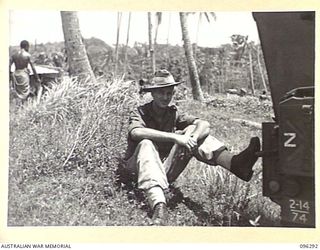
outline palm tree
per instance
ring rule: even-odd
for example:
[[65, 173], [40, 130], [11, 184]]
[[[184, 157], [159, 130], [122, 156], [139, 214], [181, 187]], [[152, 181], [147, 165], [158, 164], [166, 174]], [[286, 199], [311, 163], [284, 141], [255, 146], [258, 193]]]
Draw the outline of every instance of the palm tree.
[[121, 24], [122, 12], [118, 12], [117, 15], [117, 36], [116, 40], [115, 55], [115, 68], [114, 73], [115, 77], [117, 75], [118, 67], [119, 50], [119, 40], [120, 30]]
[[170, 61], [169, 52], [169, 37], [170, 33], [171, 21], [171, 13], [169, 13], [169, 17], [168, 26], [167, 38], [166, 43], [167, 41], [166, 48], [166, 64], [168, 68], [168, 66]]
[[267, 94], [268, 89], [267, 91], [267, 87], [263, 72], [260, 60], [260, 51], [261, 47], [259, 46], [258, 45], [256, 49], [257, 55], [257, 62], [259, 69], [259, 70], [261, 77], [263, 85], [264, 90]]
[[187, 61], [190, 79], [192, 89], [193, 97], [195, 100], [204, 101], [204, 97], [201, 89], [199, 77], [195, 60], [193, 54], [192, 46], [190, 41], [187, 24], [187, 13], [183, 12], [179, 12], [180, 17], [180, 21], [182, 34], [182, 37], [184, 44], [185, 53]]
[[162, 20], [162, 12], [156, 12], [156, 27], [155, 31], [154, 44], [155, 45], [157, 44], [157, 40], [159, 25], [161, 24]]
[[241, 64], [241, 62], [240, 61], [245, 51], [249, 45], [248, 42], [248, 35], [246, 36], [241, 35], [237, 34], [233, 34], [231, 37], [232, 45], [234, 49], [234, 55], [233, 60], [235, 61], [234, 65], [236, 66], [240, 66]]
[[69, 68], [69, 74], [72, 76], [76, 76], [80, 80], [88, 80], [95, 81], [95, 77], [89, 62], [86, 51], [85, 45], [84, 45], [80, 30], [78, 17], [77, 12], [73, 11], [61, 11], [60, 13], [61, 15], [62, 25], [64, 36], [65, 41], [65, 45], [67, 53]]
[[127, 35], [125, 50], [124, 55], [124, 74], [126, 74], [127, 69], [128, 57], [127, 53], [128, 47], [130, 30], [131, 18], [131, 12], [129, 12], [128, 20]]
[[253, 69], [252, 56], [252, 50], [250, 45], [249, 47], [249, 52], [248, 50], [249, 56], [249, 62], [250, 78], [250, 85], [252, 93], [253, 96], [255, 94], [254, 79]]
[[152, 71], [154, 74], [155, 70], [155, 61], [154, 48], [152, 40], [152, 25], [151, 16], [151, 12], [148, 12], [148, 32], [149, 44], [149, 48], [151, 63]]

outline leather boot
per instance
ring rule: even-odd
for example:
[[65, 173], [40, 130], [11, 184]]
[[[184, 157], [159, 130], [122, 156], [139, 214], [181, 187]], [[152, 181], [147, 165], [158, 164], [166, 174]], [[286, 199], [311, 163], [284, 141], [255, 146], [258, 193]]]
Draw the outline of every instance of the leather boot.
[[230, 171], [238, 177], [243, 180], [247, 182], [252, 178], [253, 173], [252, 169], [258, 158], [257, 154], [255, 153], [260, 151], [260, 141], [259, 137], [254, 137], [252, 138], [251, 138], [249, 146], [244, 150], [237, 155], [233, 156], [231, 160], [231, 166]]
[[162, 202], [160, 202], [156, 204], [154, 208], [152, 219], [154, 225], [163, 226], [167, 225], [168, 215], [168, 210], [166, 204]]

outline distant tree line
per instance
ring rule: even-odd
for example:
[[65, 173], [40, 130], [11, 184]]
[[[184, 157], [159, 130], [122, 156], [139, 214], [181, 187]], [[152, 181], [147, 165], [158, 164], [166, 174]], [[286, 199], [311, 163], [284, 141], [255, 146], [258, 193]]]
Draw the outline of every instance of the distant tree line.
[[[256, 90], [267, 91], [267, 76], [262, 53], [260, 45], [248, 41], [248, 36], [236, 34], [230, 37], [230, 43], [222, 45], [216, 48], [201, 47], [196, 44], [185, 44], [185, 48], [177, 45], [163, 44], [157, 44], [157, 31], [153, 41], [150, 38], [148, 44], [135, 42], [132, 47], [128, 46], [130, 26], [129, 21], [127, 31], [127, 40], [126, 44], [119, 44], [117, 39], [115, 46], [110, 46], [103, 41], [97, 38], [84, 39], [80, 37], [77, 42], [80, 47], [84, 50], [80, 53], [82, 57], [86, 56], [89, 64], [95, 77], [102, 77], [109, 80], [117, 76], [122, 76], [126, 79], [135, 80], [142, 78], [149, 78], [153, 73], [155, 68], [166, 68], [172, 73], [177, 81], [186, 80], [188, 86], [192, 87], [189, 62], [188, 55], [186, 56], [186, 46], [191, 48], [194, 61], [201, 89], [209, 94], [216, 93], [226, 92], [227, 89], [237, 89], [244, 88], [249, 90], [254, 94]], [[33, 44], [31, 50], [35, 63], [40, 64], [45, 64], [60, 67], [72, 74], [73, 69], [69, 65], [70, 56], [76, 52], [67, 52], [68, 43], [66, 42], [60, 42], [41, 44]], [[156, 31], [161, 22], [161, 15], [157, 12], [157, 24]], [[67, 22], [75, 22], [72, 11]], [[208, 14], [199, 15], [199, 23], [202, 16], [206, 16], [209, 22]], [[118, 22], [121, 22], [121, 15], [118, 13]], [[10, 52], [18, 48], [10, 47]], [[213, 18], [215, 13], [210, 13]], [[85, 62], [83, 67], [88, 67]], [[188, 28], [182, 26], [182, 30]], [[76, 61], [79, 65], [79, 57]], [[182, 15], [182, 19], [187, 17]], [[78, 70], [78, 66], [73, 68]], [[66, 39], [74, 41], [71, 38]]]

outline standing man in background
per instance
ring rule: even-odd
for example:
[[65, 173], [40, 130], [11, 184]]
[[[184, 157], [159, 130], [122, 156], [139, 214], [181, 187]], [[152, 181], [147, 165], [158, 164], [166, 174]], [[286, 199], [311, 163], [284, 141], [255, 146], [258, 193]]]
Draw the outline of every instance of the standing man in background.
[[[23, 40], [20, 44], [20, 50], [11, 56], [9, 66], [9, 71], [10, 79], [12, 80], [15, 91], [18, 97], [23, 100], [27, 99], [30, 93], [30, 89], [31, 87], [30, 82], [30, 78], [28, 66], [30, 64], [32, 70], [35, 78], [36, 89], [37, 95], [37, 103], [39, 103], [41, 96], [42, 92], [42, 88], [39, 77], [31, 61], [31, 56], [29, 52], [29, 41]], [[11, 74], [11, 67], [14, 62], [15, 66], [15, 71]]]

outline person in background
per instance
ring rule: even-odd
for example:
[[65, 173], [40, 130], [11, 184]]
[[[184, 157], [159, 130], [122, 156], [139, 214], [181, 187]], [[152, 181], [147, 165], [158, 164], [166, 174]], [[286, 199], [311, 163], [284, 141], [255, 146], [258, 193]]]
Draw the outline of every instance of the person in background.
[[[13, 86], [17, 95], [20, 99], [25, 100], [29, 97], [31, 88], [30, 81], [30, 73], [28, 67], [29, 63], [32, 69], [35, 79], [36, 88], [37, 94], [37, 102], [39, 103], [42, 92], [42, 88], [39, 77], [36, 71], [34, 66], [31, 61], [31, 56], [29, 52], [29, 41], [23, 40], [20, 44], [20, 50], [11, 56], [9, 64], [9, 70], [10, 78], [13, 82]], [[12, 64], [16, 65], [15, 66], [15, 70], [12, 74], [11, 69]]]
[[174, 88], [181, 82], [176, 82], [170, 72], [166, 70], [161, 70], [156, 72], [151, 81], [140, 84], [143, 92], [150, 92], [154, 100], [136, 108], [130, 115], [128, 133], [128, 145], [126, 153], [124, 171], [131, 176], [137, 181], [138, 188], [144, 190], [150, 206], [153, 212], [152, 220], [155, 225], [167, 225], [168, 212], [166, 203], [165, 192], [169, 187], [169, 185], [175, 181], [185, 168], [192, 157], [194, 157], [198, 160], [214, 166], [219, 165], [228, 170], [239, 178], [245, 181], [249, 181], [253, 174], [252, 168], [259, 157], [255, 154], [260, 150], [260, 141], [258, 137], [252, 137], [249, 146], [243, 151], [236, 155], [231, 154], [227, 149], [224, 144], [210, 134], [210, 125], [207, 121], [203, 120], [198, 117], [179, 112], [176, 106], [170, 104], [175, 91]]

